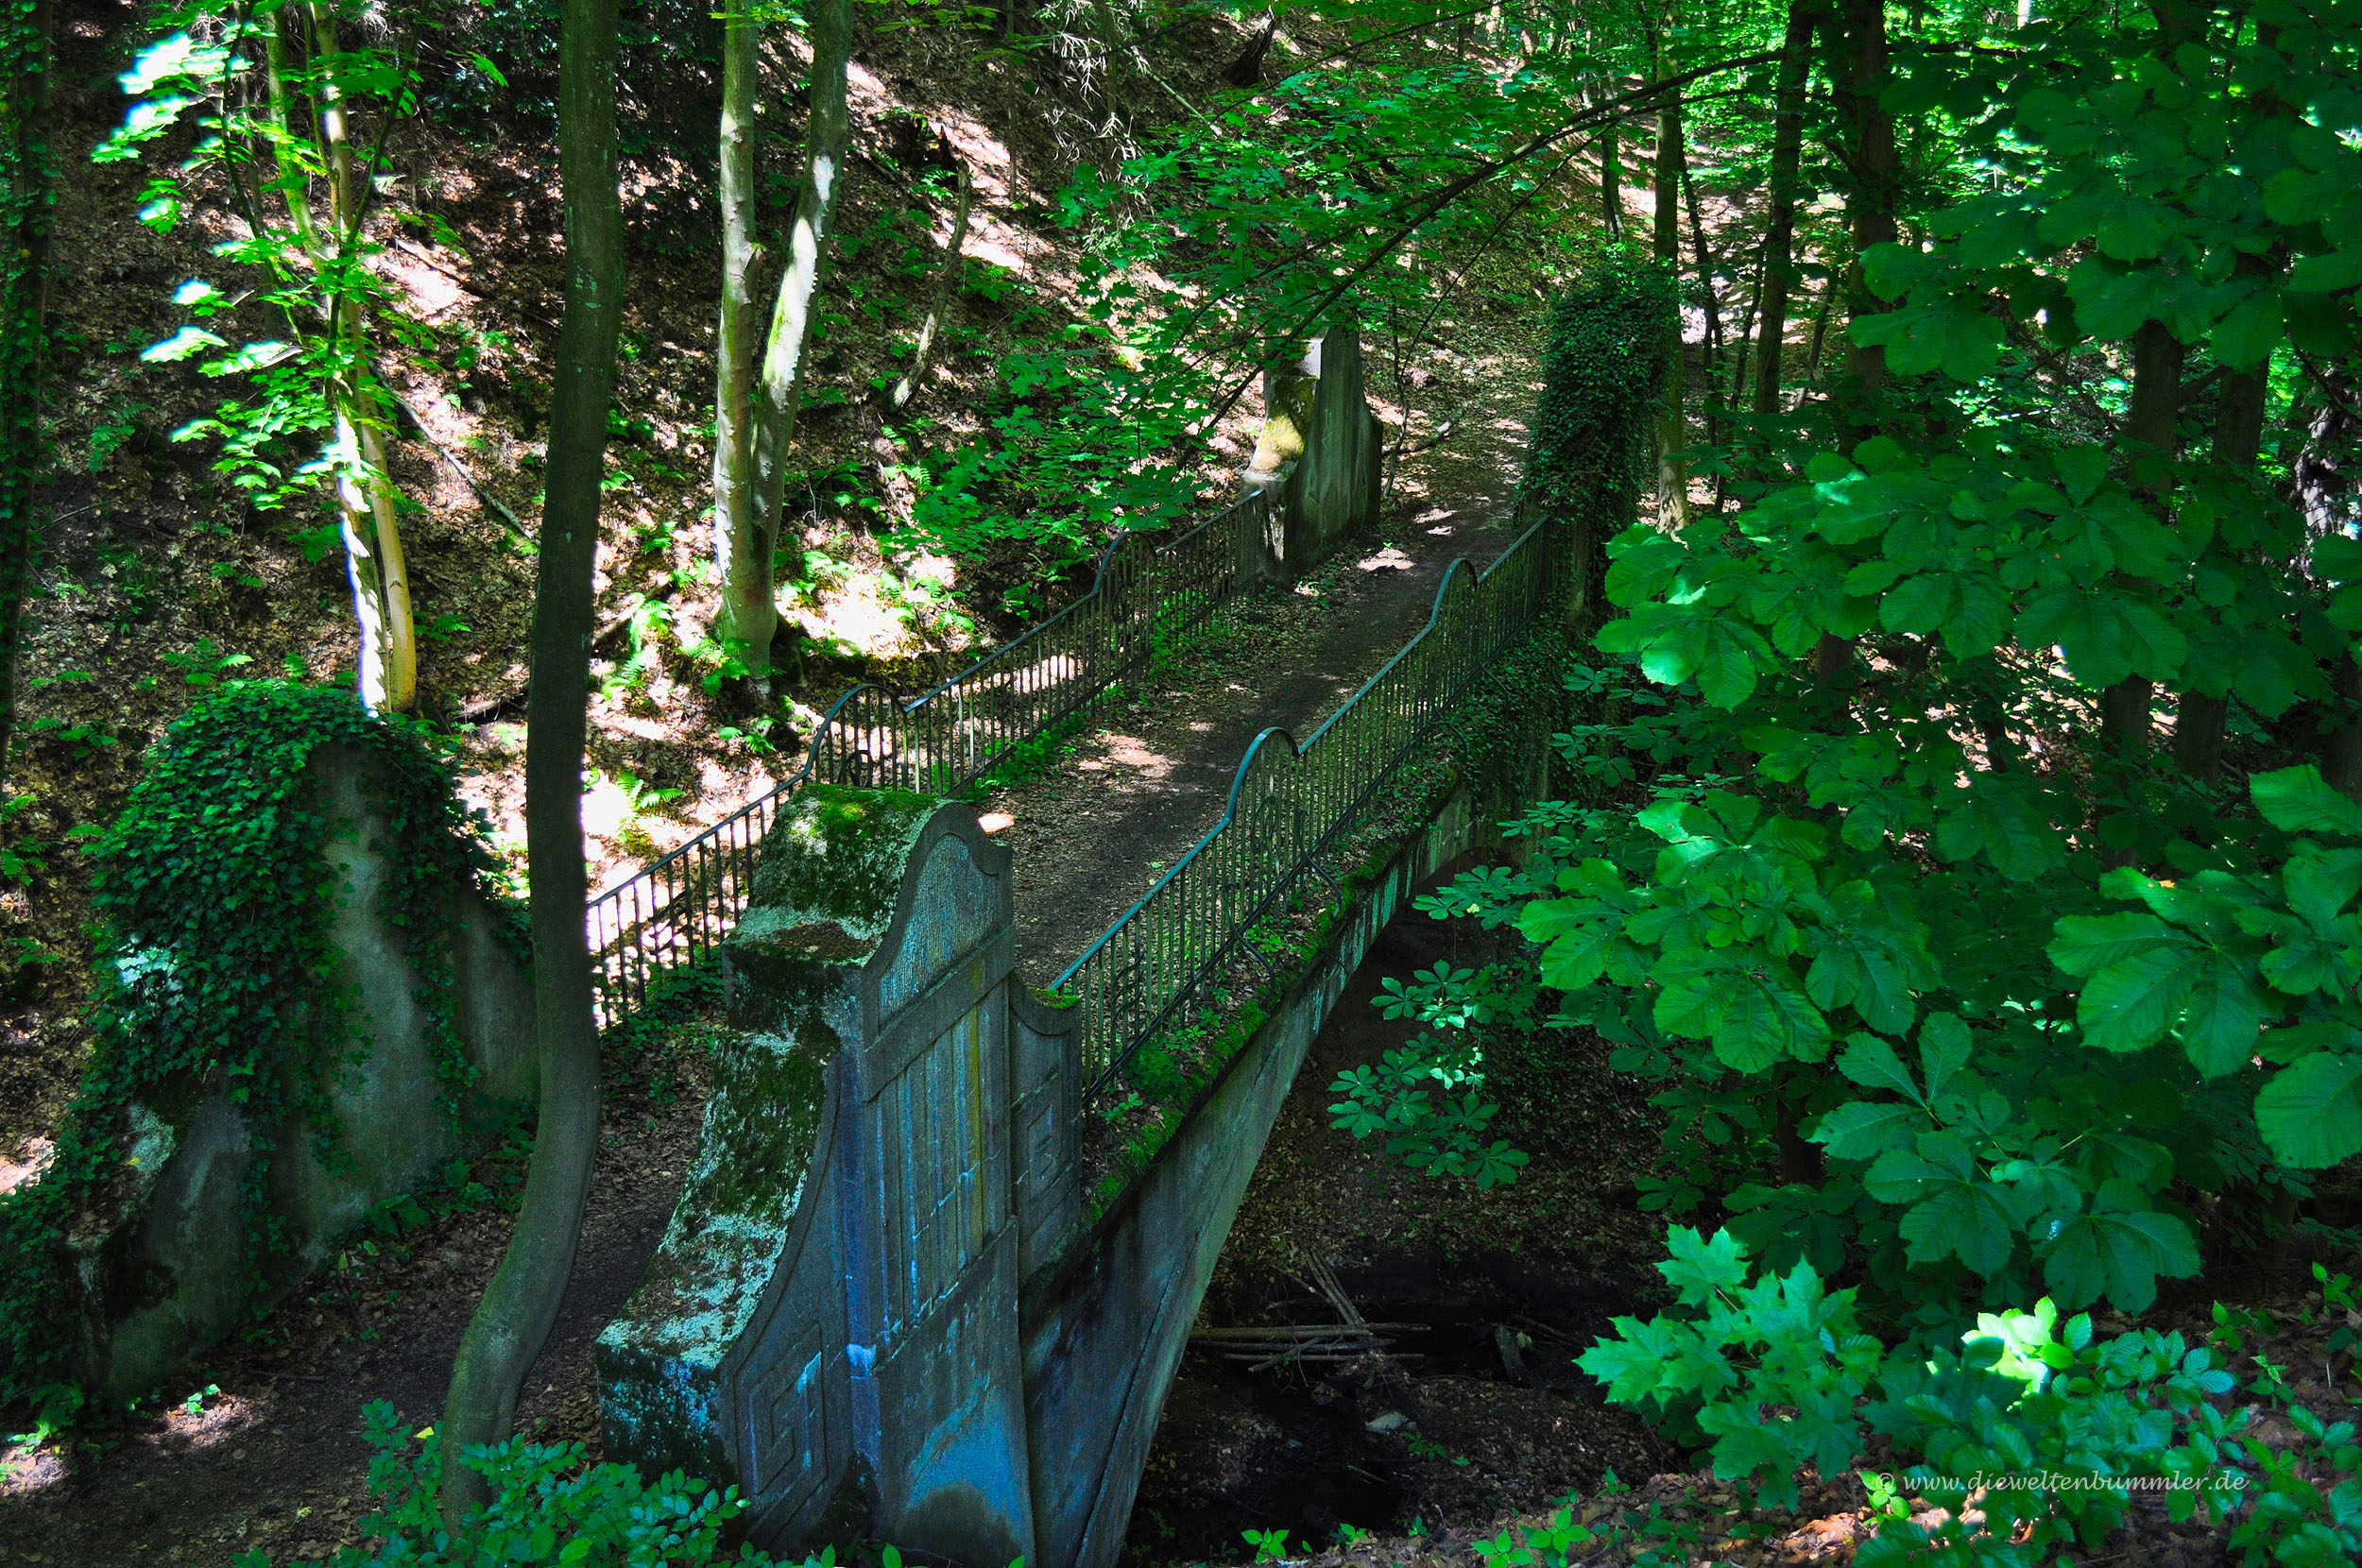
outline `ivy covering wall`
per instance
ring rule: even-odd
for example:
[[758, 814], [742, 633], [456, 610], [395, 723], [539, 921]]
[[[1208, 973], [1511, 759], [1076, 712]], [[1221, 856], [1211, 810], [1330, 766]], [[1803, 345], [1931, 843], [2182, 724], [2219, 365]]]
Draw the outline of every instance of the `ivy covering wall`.
[[1670, 270], [1635, 247], [1604, 245], [1553, 307], [1543, 353], [1543, 386], [1530, 426], [1530, 449], [1521, 495], [1526, 506], [1558, 518], [1570, 526], [1573, 567], [1568, 620], [1571, 626], [1594, 625], [1603, 616], [1608, 541], [1636, 520], [1638, 497], [1652, 476], [1653, 431], [1669, 370], [1669, 346], [1679, 341], [1676, 285]]

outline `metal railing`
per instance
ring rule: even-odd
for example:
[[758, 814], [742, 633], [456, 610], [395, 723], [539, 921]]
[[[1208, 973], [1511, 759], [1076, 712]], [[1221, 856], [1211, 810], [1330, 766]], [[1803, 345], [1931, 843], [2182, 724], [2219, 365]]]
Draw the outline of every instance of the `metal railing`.
[[1077, 997], [1087, 1098], [1095, 1103], [1145, 1044], [1190, 1021], [1242, 962], [1258, 957], [1247, 946], [1258, 924], [1281, 911], [1299, 881], [1321, 870], [1320, 859], [1361, 823], [1378, 794], [1408, 761], [1425, 754], [1432, 738], [1497, 662], [1530, 637], [1557, 600], [1563, 569], [1559, 530], [1536, 522], [1480, 574], [1463, 557], [1448, 568], [1427, 625], [1301, 745], [1277, 727], [1260, 733], [1239, 766], [1223, 818], [1133, 908], [1058, 977], [1053, 987]]
[[860, 685], [839, 696], [814, 731], [802, 767], [789, 779], [589, 902], [587, 919], [601, 1027], [610, 1027], [644, 1003], [650, 984], [667, 972], [700, 963], [730, 933], [749, 896], [761, 844], [788, 793], [811, 781], [950, 795], [975, 783], [1148, 663], [1159, 647], [1195, 629], [1257, 579], [1271, 523], [1268, 499], [1258, 492], [1174, 538], [1160, 543], [1155, 535], [1121, 534], [1103, 555], [1091, 589], [1037, 626], [907, 704], [875, 685]]

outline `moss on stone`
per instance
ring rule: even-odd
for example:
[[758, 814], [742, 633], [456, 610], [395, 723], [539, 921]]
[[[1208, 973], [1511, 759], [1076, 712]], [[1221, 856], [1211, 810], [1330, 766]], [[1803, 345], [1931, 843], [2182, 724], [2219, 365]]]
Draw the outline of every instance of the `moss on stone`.
[[798, 790], [765, 838], [750, 907], [740, 926], [739, 939], [802, 950], [818, 959], [838, 963], [868, 956], [884, 935], [913, 844], [940, 801], [910, 792], [861, 790], [816, 784]]
[[713, 1424], [720, 1363], [740, 1336], [774, 1271], [816, 1172], [812, 1168], [826, 1096], [826, 1069], [839, 1044], [814, 1010], [807, 1027], [791, 1035], [732, 1031], [716, 1043], [714, 1080], [696, 1155], [656, 1255], [624, 1309], [597, 1340], [603, 1411], [611, 1443], [621, 1440], [642, 1462], [693, 1467], [698, 1474], [716, 1474], [725, 1448]]

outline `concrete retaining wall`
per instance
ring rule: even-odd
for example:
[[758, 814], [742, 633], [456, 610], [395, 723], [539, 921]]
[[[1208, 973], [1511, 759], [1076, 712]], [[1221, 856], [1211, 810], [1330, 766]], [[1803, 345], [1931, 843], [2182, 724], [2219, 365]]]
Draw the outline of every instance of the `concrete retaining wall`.
[[[401, 853], [379, 808], [382, 761], [353, 747], [323, 746], [312, 753], [309, 785], [334, 828], [322, 852], [343, 885], [331, 939], [351, 994], [357, 1062], [337, 1063], [327, 1094], [344, 1131], [343, 1158], [333, 1169], [315, 1155], [312, 1127], [300, 1120], [283, 1133], [272, 1178], [272, 1207], [285, 1233], [288, 1253], [264, 1261], [272, 1296], [304, 1280], [380, 1202], [425, 1188], [463, 1146], [463, 1133], [443, 1113], [406, 932], [391, 904], [391, 857]], [[187, 1082], [129, 1108], [133, 1147], [129, 1167], [103, 1213], [88, 1217], [71, 1239], [83, 1300], [82, 1376], [111, 1398], [145, 1393], [254, 1310], [242, 1189], [255, 1156], [248, 1118], [221, 1083]], [[536, 1092], [532, 985], [495, 925], [501, 917], [470, 888], [454, 887], [446, 893], [457, 1031], [476, 1077], [462, 1120], [494, 1122]]]

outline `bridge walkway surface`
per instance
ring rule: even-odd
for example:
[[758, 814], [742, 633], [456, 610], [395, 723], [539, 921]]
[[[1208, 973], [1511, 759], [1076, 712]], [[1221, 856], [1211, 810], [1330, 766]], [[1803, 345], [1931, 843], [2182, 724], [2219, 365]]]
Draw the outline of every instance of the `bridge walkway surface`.
[[1303, 740], [1428, 621], [1443, 573], [1457, 556], [1485, 567], [1515, 535], [1510, 487], [1505, 478], [1478, 494], [1408, 496], [1390, 507], [1374, 530], [1293, 587], [1266, 586], [1231, 607], [1207, 639], [1152, 674], [1135, 697], [1070, 741], [1049, 767], [982, 802], [986, 823], [1015, 853], [1015, 936], [1018, 973], [1029, 984], [1044, 985], [1151, 888], [1162, 870], [1216, 824], [1246, 747], [1265, 727], [1277, 726]]
[[1444, 572], [1455, 557], [1487, 567], [1515, 537], [1515, 487], [1523, 464], [1538, 347], [1522, 332], [1466, 360], [1472, 377], [1446, 438], [1400, 458], [1377, 524], [1294, 587], [1266, 586], [1230, 608], [1210, 636], [1150, 675], [1129, 703], [1096, 720], [1043, 771], [988, 797], [980, 810], [1014, 819], [996, 835], [1016, 853], [1015, 929], [1018, 972], [1029, 984], [1044, 985], [1148, 891], [1162, 869], [1216, 824], [1246, 747], [1264, 727], [1280, 726], [1301, 741], [1426, 623]]

